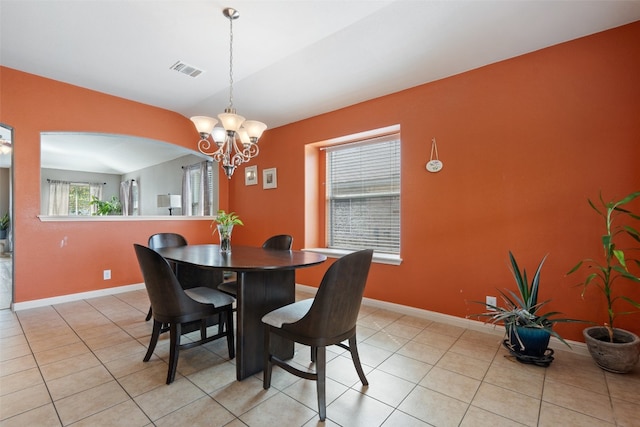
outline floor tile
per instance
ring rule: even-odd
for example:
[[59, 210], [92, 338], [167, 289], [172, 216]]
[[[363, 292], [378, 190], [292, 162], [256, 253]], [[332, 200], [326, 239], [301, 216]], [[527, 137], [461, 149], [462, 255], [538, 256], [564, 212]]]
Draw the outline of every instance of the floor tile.
[[419, 386], [418, 385], [398, 407], [399, 410], [432, 425], [445, 427], [452, 426], [458, 426], [467, 410], [468, 404], [435, 391]]
[[426, 427], [430, 426], [430, 425], [416, 418], [409, 415], [398, 410], [395, 410], [382, 424], [383, 427]]
[[[298, 380], [283, 390], [283, 392], [297, 401], [314, 410], [317, 411], [318, 406], [317, 397], [317, 383], [314, 381], [303, 379], [298, 379]], [[327, 377], [325, 388], [325, 394], [326, 404], [329, 405], [348, 390], [349, 388]]]
[[451, 352], [447, 352], [436, 364], [436, 366], [445, 369], [480, 380], [484, 377], [490, 365], [490, 361], [485, 361]]
[[420, 382], [425, 375], [431, 370], [433, 366], [427, 363], [404, 356], [396, 353], [390, 357], [378, 367], [378, 370], [388, 373], [416, 384]]
[[209, 396], [205, 396], [159, 419], [154, 422], [155, 426], [160, 427], [168, 427], [183, 426], [196, 427], [200, 426], [205, 427], [211, 427], [224, 426], [235, 419], [233, 415]]
[[93, 427], [98, 426], [121, 427], [141, 427], [150, 425], [150, 420], [136, 404], [130, 400], [126, 401], [89, 416], [73, 424], [73, 427]]
[[24, 388], [12, 393], [6, 395], [0, 396], [0, 421], [23, 413], [47, 404], [52, 402], [44, 382], [30, 387]]
[[541, 413], [538, 427], [554, 427], [558, 426], [569, 427], [611, 427], [615, 424], [606, 422], [600, 419], [591, 417], [581, 413], [546, 402], [542, 402], [541, 407]]
[[358, 391], [373, 398], [393, 407], [397, 407], [415, 387], [416, 384], [379, 370], [375, 370], [368, 375], [369, 386], [365, 386], [353, 387]]
[[251, 377], [241, 381], [236, 381], [218, 389], [210, 394], [215, 400], [235, 415], [239, 416], [271, 397], [279, 392], [272, 388], [268, 390], [264, 390], [262, 386], [262, 381]]
[[353, 390], [347, 390], [343, 395], [327, 406], [327, 418], [342, 426], [359, 427], [369, 427], [380, 426], [385, 419], [393, 412], [394, 408], [379, 401]]
[[[479, 408], [472, 405], [467, 411], [459, 427], [522, 427], [525, 425]], [[558, 427], [561, 424], [557, 424]]]
[[436, 367], [433, 367], [426, 375], [418, 385], [441, 393], [445, 395], [467, 403], [470, 403], [476, 393], [481, 381], [450, 371]]
[[184, 378], [179, 378], [169, 385], [160, 386], [140, 395], [135, 397], [134, 400], [151, 420], [155, 421], [174, 411], [179, 409], [205, 396], [205, 393], [190, 382]]
[[93, 415], [124, 402], [128, 401], [129, 397], [118, 383], [114, 381], [111, 381], [80, 393], [66, 397], [58, 401], [54, 402], [56, 409], [64, 425], [68, 425]]
[[614, 422], [612, 407], [608, 397], [598, 393], [569, 385], [552, 381], [545, 381], [544, 389], [542, 397], [543, 401], [594, 417], [609, 423]]
[[31, 410], [1, 421], [2, 427], [23, 427], [27, 426], [48, 427], [56, 427], [61, 426], [58, 415], [53, 405], [50, 403]]
[[472, 405], [498, 415], [528, 426], [536, 426], [538, 419], [540, 400], [509, 390], [486, 383], [482, 383], [480, 386], [476, 395], [472, 401]]
[[[229, 360], [225, 340], [218, 340], [181, 352], [175, 382], [167, 386], [168, 334], [162, 334], [150, 362], [143, 362], [152, 323], [143, 321], [150, 303], [144, 289], [121, 294], [20, 311], [0, 310], [0, 425], [5, 426], [113, 425], [136, 426], [224, 425], [229, 427], [296, 426], [436, 426], [485, 427], [560, 426], [637, 427], [640, 410], [640, 366], [626, 375], [612, 374], [599, 369], [588, 355], [562, 347], [555, 348], [554, 361], [548, 368], [520, 363], [501, 345], [502, 336], [498, 331], [470, 329], [364, 305], [358, 317], [358, 349], [369, 386], [361, 384], [348, 351], [336, 346], [327, 347], [327, 421], [321, 424], [318, 419], [316, 382], [296, 377], [275, 366], [270, 390], [263, 390], [261, 372], [239, 383], [235, 378], [235, 360]], [[288, 362], [302, 370], [315, 370], [307, 346], [296, 345], [294, 358]], [[186, 341], [198, 337], [196, 333], [182, 337]]]
[[278, 393], [248, 411], [240, 416], [239, 419], [249, 426], [267, 426], [290, 427], [296, 427], [304, 425], [305, 423], [318, 416], [316, 412], [283, 393]]

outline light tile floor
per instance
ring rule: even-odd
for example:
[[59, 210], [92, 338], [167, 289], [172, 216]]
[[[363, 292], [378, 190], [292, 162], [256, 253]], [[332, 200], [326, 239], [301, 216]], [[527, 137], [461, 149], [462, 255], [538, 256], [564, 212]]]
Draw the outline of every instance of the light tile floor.
[[[144, 319], [149, 303], [145, 291], [133, 292], [21, 311], [0, 310], [0, 425], [5, 426], [246, 426], [317, 426], [315, 384], [275, 368], [271, 390], [263, 390], [260, 374], [237, 383], [233, 361], [228, 360], [224, 341], [218, 341], [181, 352], [175, 383], [165, 386], [168, 352], [166, 337], [159, 345], [151, 362], [142, 363], [151, 327]], [[607, 373], [596, 367], [589, 357], [567, 351], [555, 351], [556, 360], [547, 368], [517, 363], [500, 345], [501, 337], [364, 306], [359, 316], [359, 348], [370, 386], [361, 386], [348, 354], [335, 346], [328, 351], [327, 426], [602, 426], [640, 426], [640, 367], [627, 376]], [[294, 361], [304, 368], [310, 366], [308, 348], [298, 348]]]

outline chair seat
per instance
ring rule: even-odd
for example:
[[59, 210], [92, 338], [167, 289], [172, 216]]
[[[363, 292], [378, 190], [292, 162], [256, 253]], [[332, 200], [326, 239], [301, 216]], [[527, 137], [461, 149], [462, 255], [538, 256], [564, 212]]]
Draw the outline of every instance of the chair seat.
[[233, 304], [235, 300], [234, 298], [224, 293], [210, 288], [204, 287], [194, 287], [196, 288], [186, 289], [184, 291], [189, 297], [198, 302], [206, 304], [211, 304], [217, 307], [221, 307], [227, 305]]
[[233, 296], [237, 296], [237, 282], [235, 281], [228, 281], [220, 283], [217, 287], [218, 289], [226, 294]]
[[303, 318], [308, 312], [314, 300], [312, 298], [299, 301], [282, 307], [270, 312], [262, 318], [262, 322], [277, 328], [281, 328], [283, 324], [289, 324], [294, 323]]

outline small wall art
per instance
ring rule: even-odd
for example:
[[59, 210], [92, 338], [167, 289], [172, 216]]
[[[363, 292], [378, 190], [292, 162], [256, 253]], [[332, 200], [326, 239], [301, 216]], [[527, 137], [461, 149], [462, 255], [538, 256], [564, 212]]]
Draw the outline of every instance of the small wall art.
[[276, 168], [271, 168], [267, 169], [263, 169], [263, 189], [273, 189], [277, 188], [277, 172]]
[[246, 186], [253, 185], [257, 185], [258, 181], [257, 166], [253, 165], [255, 166], [249, 166], [245, 168], [245, 184]]

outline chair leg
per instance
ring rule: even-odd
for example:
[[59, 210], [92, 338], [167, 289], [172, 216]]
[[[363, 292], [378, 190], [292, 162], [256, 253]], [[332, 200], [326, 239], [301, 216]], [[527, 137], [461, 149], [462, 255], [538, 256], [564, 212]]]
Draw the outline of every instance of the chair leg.
[[316, 354], [317, 392], [317, 396], [320, 421], [325, 421], [326, 415], [326, 391], [325, 393], [326, 385], [326, 347], [322, 346], [320, 347], [316, 347]]
[[207, 323], [208, 319], [207, 318], [203, 318], [200, 322], [200, 337], [201, 341], [205, 341], [207, 337]]
[[145, 321], [149, 321], [152, 317], [152, 307], [150, 306], [148, 313], [145, 319]]
[[270, 351], [270, 327], [266, 325], [264, 327], [265, 334], [264, 339], [264, 357], [263, 380], [263, 389], [269, 389], [271, 384], [272, 368], [271, 358]]
[[228, 346], [229, 358], [231, 359], [235, 358], [235, 351], [234, 332], [233, 315], [233, 311], [231, 307], [230, 309], [225, 311], [220, 317], [227, 319], [223, 322], [226, 324], [227, 336], [227, 342]]
[[176, 372], [179, 353], [180, 340], [181, 332], [181, 323], [174, 323], [170, 325], [170, 350], [169, 365], [166, 384], [170, 384], [174, 381]]
[[154, 318], [153, 328], [151, 337], [147, 352], [143, 360], [145, 362], [149, 361], [157, 344], [158, 339], [162, 328], [162, 323], [157, 321]]
[[355, 368], [361, 381], [364, 386], [368, 386], [368, 382], [366, 378], [363, 370], [361, 364], [358, 353], [355, 334], [349, 338], [349, 348]]
[[315, 363], [316, 362], [317, 352], [317, 347], [312, 346], [310, 347], [311, 357], [311, 361]]

